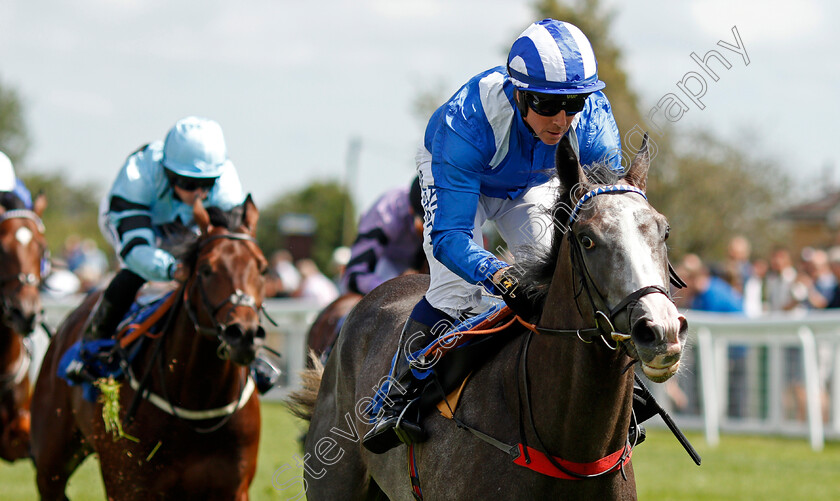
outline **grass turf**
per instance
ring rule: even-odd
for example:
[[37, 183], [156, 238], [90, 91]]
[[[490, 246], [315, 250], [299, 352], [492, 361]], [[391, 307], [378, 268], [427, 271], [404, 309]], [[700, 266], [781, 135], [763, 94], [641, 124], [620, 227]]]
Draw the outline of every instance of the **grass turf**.
[[[703, 458], [703, 466], [697, 467], [667, 430], [648, 430], [648, 440], [634, 452], [633, 461], [640, 500], [707, 500], [711, 501], [769, 499], [776, 501], [793, 500], [840, 500], [840, 443], [828, 443], [824, 451], [817, 454], [809, 449], [807, 440], [770, 437], [723, 435], [719, 447], [709, 448], [700, 434], [688, 434], [689, 438]], [[263, 403], [263, 423], [257, 473], [251, 488], [251, 499], [256, 501], [269, 500], [275, 501], [293, 497], [300, 490], [296, 478], [301, 470], [295, 465], [295, 455], [300, 453], [295, 442], [305, 428], [302, 423], [289, 415], [280, 404]], [[11, 501], [29, 501], [38, 499], [34, 478], [34, 469], [29, 461], [19, 461], [13, 464], [0, 463], [0, 499]], [[105, 499], [96, 459], [91, 456], [71, 479], [67, 495], [74, 501], [97, 500]]]

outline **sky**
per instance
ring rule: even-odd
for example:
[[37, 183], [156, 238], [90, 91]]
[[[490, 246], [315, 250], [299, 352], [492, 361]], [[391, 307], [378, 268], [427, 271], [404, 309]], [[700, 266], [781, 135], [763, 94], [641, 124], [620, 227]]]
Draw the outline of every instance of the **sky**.
[[[0, 0], [0, 84], [16, 89], [23, 100], [32, 146], [20, 168], [40, 172], [63, 171], [72, 182], [97, 184], [104, 195], [127, 155], [140, 145], [164, 137], [168, 129], [182, 116], [198, 115], [216, 119], [224, 129], [230, 156], [258, 206], [316, 180], [349, 180], [359, 210], [368, 206], [385, 190], [409, 183], [414, 175], [414, 156], [425, 125], [412, 109], [416, 94], [433, 91], [447, 97], [476, 73], [504, 63], [510, 43], [536, 18], [530, 0], [327, 0], [319, 2], [276, 0], [72, 0]], [[792, 176], [825, 184], [840, 178], [829, 166], [839, 166], [836, 115], [840, 110], [840, 33], [831, 22], [840, 19], [840, 5], [826, 0], [802, 0], [798, 2], [709, 0], [688, 2], [606, 0], [616, 11], [612, 36], [623, 50], [625, 67], [646, 111], [672, 93], [689, 107], [673, 128], [713, 130], [761, 158], [774, 159]], [[713, 48], [727, 60], [728, 70], [715, 61], [709, 62], [718, 82], [702, 71], [690, 54], [703, 58]], [[360, 141], [355, 175], [347, 176], [349, 144]], [[682, 80], [689, 92], [706, 93], [694, 103], [677, 85]], [[743, 47], [743, 56], [717, 42]]]

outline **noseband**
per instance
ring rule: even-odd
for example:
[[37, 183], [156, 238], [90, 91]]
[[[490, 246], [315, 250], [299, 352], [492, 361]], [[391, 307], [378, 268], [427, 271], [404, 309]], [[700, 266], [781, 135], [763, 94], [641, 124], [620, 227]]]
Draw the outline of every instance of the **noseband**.
[[[239, 289], [235, 290], [231, 295], [217, 304], [213, 304], [208, 297], [200, 274], [196, 273], [192, 286], [185, 289], [185, 308], [191, 321], [194, 325], [196, 332], [217, 338], [221, 341], [220, 352], [223, 352], [226, 344], [222, 337], [225, 331], [229, 326], [228, 320], [235, 307], [242, 306], [250, 308], [256, 312], [259, 317], [263, 305], [258, 306], [255, 298]], [[203, 305], [208, 312], [212, 322], [211, 328], [203, 326], [199, 323], [197, 312], [193, 309], [188, 292], [197, 287]], [[256, 243], [256, 240], [250, 235], [245, 233], [227, 233], [208, 237], [199, 244], [198, 253], [212, 241], [223, 239]], [[225, 322], [217, 321], [217, 313], [228, 304], [232, 305]], [[256, 337], [265, 337], [265, 331], [260, 324]]]
[[[567, 223], [567, 231], [563, 234], [569, 238], [571, 266], [573, 271], [581, 276], [582, 291], [585, 291], [595, 318], [595, 327], [580, 329], [553, 329], [542, 327], [535, 327], [540, 333], [555, 334], [575, 333], [584, 342], [591, 342], [592, 338], [600, 336], [608, 347], [614, 350], [618, 347], [607, 343], [605, 336], [610, 336], [614, 341], [621, 342], [630, 339], [630, 334], [617, 332], [614, 326], [615, 318], [621, 313], [636, 303], [643, 297], [649, 294], [658, 293], [665, 295], [669, 300], [673, 302], [668, 290], [660, 285], [652, 285], [644, 286], [630, 293], [613, 307], [610, 307], [604, 295], [600, 292], [590, 274], [581, 248], [581, 244], [572, 228], [584, 204], [596, 196], [603, 194], [616, 193], [637, 193], [647, 200], [646, 194], [642, 190], [630, 185], [609, 185], [599, 187], [590, 191], [581, 197], [571, 213]], [[593, 291], [598, 300], [606, 308], [607, 312], [597, 306]], [[580, 314], [580, 307], [577, 301], [581, 291], [577, 291], [575, 295], [575, 301]], [[669, 268], [672, 278], [676, 276], [669, 264]]]

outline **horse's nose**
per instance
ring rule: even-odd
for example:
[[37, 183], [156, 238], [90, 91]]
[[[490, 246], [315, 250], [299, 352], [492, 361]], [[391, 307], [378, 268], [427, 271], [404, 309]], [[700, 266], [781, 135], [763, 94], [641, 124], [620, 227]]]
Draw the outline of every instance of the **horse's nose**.
[[34, 330], [37, 318], [37, 313], [33, 312], [26, 312], [25, 310], [16, 307], [8, 311], [6, 317], [8, 325], [20, 334], [25, 335], [32, 333]]
[[676, 318], [666, 322], [656, 322], [645, 316], [636, 320], [631, 329], [632, 339], [638, 353], [643, 361], [650, 361], [657, 358], [657, 365], [664, 366], [669, 366], [679, 361], [688, 326], [687, 320], [681, 314]]
[[234, 323], [227, 326], [224, 331], [224, 337], [230, 348], [230, 358], [235, 362], [244, 365], [250, 364], [256, 356], [257, 348], [263, 344], [264, 340], [264, 333], [259, 325], [246, 327], [239, 323]]

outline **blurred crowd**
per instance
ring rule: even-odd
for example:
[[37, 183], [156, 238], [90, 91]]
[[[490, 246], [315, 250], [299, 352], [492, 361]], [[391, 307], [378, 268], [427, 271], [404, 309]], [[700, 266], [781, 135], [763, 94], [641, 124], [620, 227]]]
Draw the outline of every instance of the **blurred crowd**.
[[775, 247], [767, 258], [752, 258], [750, 242], [744, 236], [736, 236], [729, 241], [726, 260], [719, 263], [706, 263], [696, 254], [687, 254], [676, 266], [677, 272], [687, 284], [686, 288], [675, 293], [675, 299], [679, 307], [707, 311], [741, 313], [753, 317], [770, 312], [832, 308], [840, 308], [840, 246], [821, 248], [806, 247], [795, 257], [784, 247]]
[[322, 271], [312, 259], [300, 259], [295, 262], [289, 250], [282, 249], [275, 252], [270, 256], [269, 276], [266, 283], [266, 297], [285, 298], [300, 298], [310, 300], [323, 307], [335, 300], [340, 295], [340, 281], [350, 257], [350, 249], [346, 247], [339, 247], [334, 250], [330, 264], [329, 276]]
[[88, 292], [96, 288], [107, 278], [111, 276], [111, 264], [106, 254], [93, 239], [71, 234], [64, 242], [60, 256], [53, 256], [51, 262], [52, 267], [51, 272], [44, 282], [43, 293], [55, 297], [60, 297], [71, 294]]

